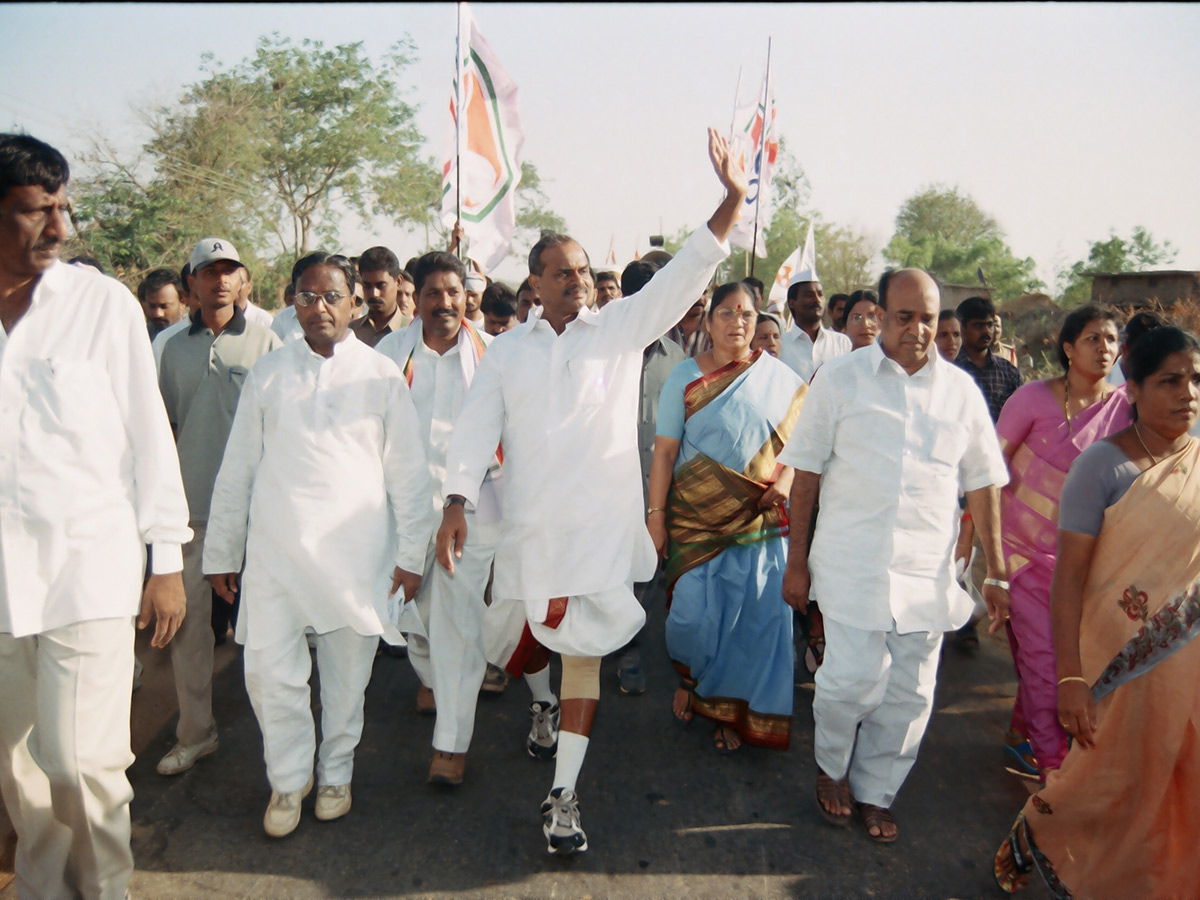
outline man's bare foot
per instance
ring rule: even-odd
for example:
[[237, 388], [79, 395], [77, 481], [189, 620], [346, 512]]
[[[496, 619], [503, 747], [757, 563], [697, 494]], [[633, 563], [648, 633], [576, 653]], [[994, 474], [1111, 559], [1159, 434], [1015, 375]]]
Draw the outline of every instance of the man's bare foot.
[[675, 690], [673, 701], [673, 713], [677, 721], [682, 724], [686, 724], [692, 721], [694, 714], [691, 708], [691, 692], [682, 685]]
[[853, 812], [852, 805], [853, 799], [847, 778], [836, 780], [819, 770], [816, 788], [818, 807], [823, 817], [833, 825], [845, 826], [851, 819]]

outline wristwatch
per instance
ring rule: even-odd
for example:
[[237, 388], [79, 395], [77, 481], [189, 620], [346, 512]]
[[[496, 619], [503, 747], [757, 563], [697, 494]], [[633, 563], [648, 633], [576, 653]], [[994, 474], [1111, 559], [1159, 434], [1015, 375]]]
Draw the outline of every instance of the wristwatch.
[[443, 509], [448, 510], [453, 505], [458, 505], [465, 508], [467, 502], [465, 498], [459, 495], [452, 495], [447, 497], [444, 503]]

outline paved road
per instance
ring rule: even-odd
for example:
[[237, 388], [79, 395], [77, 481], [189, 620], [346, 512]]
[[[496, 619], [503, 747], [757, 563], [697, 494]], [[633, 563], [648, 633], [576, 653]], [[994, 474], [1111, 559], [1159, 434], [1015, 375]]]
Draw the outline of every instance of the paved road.
[[578, 791], [591, 850], [567, 861], [546, 855], [537, 811], [553, 775], [553, 765], [525, 755], [528, 691], [516, 683], [501, 697], [482, 697], [464, 786], [454, 790], [425, 784], [433, 722], [415, 713], [416, 679], [407, 660], [379, 657], [367, 696], [365, 730], [356, 761], [353, 811], [338, 823], [320, 823], [313, 817], [310, 797], [298, 831], [280, 842], [264, 836], [260, 822], [268, 797], [259, 733], [245, 693], [237, 648], [220, 647], [216, 707], [221, 733], [221, 750], [185, 775], [166, 780], [154, 772], [155, 762], [171, 745], [173, 697], [166, 658], [138, 641], [148, 683], [134, 698], [134, 849], [138, 867], [131, 888], [138, 898], [499, 897], [781, 897], [975, 898], [1001, 896], [991, 879], [991, 855], [1028, 790], [1003, 770], [1000, 746], [1014, 687], [1007, 646], [988, 638], [974, 658], [946, 648], [936, 708], [919, 760], [894, 808], [902, 837], [891, 847], [870, 843], [858, 820], [847, 830], [828, 826], [815, 811], [810, 685], [797, 688], [792, 747], [787, 753], [748, 748], [723, 758], [711, 750], [711, 726], [699, 719], [686, 729], [675, 726], [669, 708], [675, 678], [663, 650], [661, 604], [657, 604], [641, 643], [650, 689], [640, 698], [620, 695], [611, 659], [603, 668], [602, 703]]

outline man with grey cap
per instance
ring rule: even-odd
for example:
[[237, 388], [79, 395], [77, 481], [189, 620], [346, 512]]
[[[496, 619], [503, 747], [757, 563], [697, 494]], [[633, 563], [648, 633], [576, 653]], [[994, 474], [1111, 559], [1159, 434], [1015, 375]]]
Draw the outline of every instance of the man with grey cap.
[[194, 538], [183, 546], [183, 578], [190, 614], [169, 647], [180, 714], [176, 729], [176, 744], [156, 766], [161, 775], [176, 775], [191, 769], [196, 760], [217, 750], [218, 738], [212, 711], [213, 637], [210, 626], [212, 592], [201, 569], [207, 521], [213, 489], [245, 377], [257, 360], [283, 344], [269, 328], [249, 321], [237, 301], [246, 271], [233, 244], [221, 238], [204, 238], [191, 253], [189, 283], [199, 306], [190, 318], [190, 326], [166, 341], [159, 367], [159, 383], [168, 418], [175, 434]]

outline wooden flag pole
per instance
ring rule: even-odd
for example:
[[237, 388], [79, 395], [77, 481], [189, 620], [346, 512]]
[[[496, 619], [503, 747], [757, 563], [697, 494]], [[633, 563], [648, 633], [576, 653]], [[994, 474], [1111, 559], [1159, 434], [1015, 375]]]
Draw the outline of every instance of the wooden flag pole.
[[769, 89], [771, 50], [771, 40], [769, 36], [766, 70], [764, 80], [763, 109], [763, 127], [760, 135], [759, 160], [759, 177], [758, 192], [756, 196], [752, 244], [749, 254], [749, 275], [753, 277], [757, 246], [757, 239], [759, 223], [759, 213], [763, 189], [762, 177], [766, 162], [766, 146], [768, 130], [771, 126], [769, 104]]

